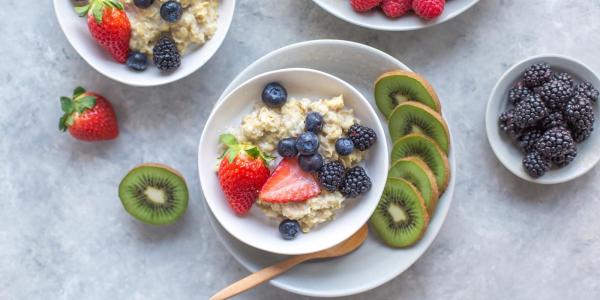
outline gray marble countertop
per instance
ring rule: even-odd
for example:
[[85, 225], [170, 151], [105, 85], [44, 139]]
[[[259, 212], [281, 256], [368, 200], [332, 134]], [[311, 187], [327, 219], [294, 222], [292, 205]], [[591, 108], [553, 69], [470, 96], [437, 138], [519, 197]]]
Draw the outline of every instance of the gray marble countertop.
[[[216, 56], [197, 72], [177, 83], [155, 88], [132, 88], [107, 79], [88, 66], [67, 42], [56, 21], [51, 1], [39, 1], [33, 8], [30, 1], [6, 0], [0, 13], [2, 42], [0, 46], [0, 130], [3, 139], [0, 149], [0, 299], [203, 299], [247, 273], [219, 243], [205, 215], [196, 167], [197, 144], [206, 119], [215, 101], [232, 78], [257, 58], [277, 48], [300, 41], [323, 38], [345, 39], [368, 44], [389, 53], [429, 79], [438, 91], [455, 134], [458, 165], [456, 194], [446, 222], [430, 249], [413, 267], [387, 284], [350, 299], [600, 299], [600, 202], [599, 167], [571, 183], [539, 187], [521, 180], [505, 170], [490, 150], [484, 131], [484, 111], [489, 94], [498, 77], [512, 64], [535, 53], [554, 52], [578, 58], [600, 73], [600, 1], [516, 0], [483, 1], [461, 16], [445, 24], [417, 32], [397, 33], [370, 31], [338, 20], [307, 0], [240, 0], [229, 35]], [[125, 213], [117, 196], [117, 185], [124, 174], [134, 165], [149, 161], [163, 162], [181, 170], [188, 180], [192, 202], [183, 220], [168, 228], [153, 228], [134, 221]], [[58, 96], [68, 95], [77, 84], [100, 92], [113, 101], [120, 122], [121, 136], [112, 143], [81, 143], [56, 130], [60, 111]], [[242, 299], [306, 299], [266, 285], [238, 297]]]

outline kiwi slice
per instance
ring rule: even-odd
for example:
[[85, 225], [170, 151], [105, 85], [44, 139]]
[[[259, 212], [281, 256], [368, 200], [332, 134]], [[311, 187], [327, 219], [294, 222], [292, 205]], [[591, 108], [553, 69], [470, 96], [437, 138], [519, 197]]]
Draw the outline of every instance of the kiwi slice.
[[423, 198], [415, 187], [409, 182], [404, 179], [398, 178], [388, 178], [383, 193], [370, 221], [377, 233], [387, 245], [398, 248], [411, 246], [421, 239], [427, 228], [429, 221], [429, 216]]
[[398, 70], [384, 73], [375, 81], [375, 101], [380, 111], [389, 119], [392, 112], [399, 104], [408, 101], [412, 101], [419, 102], [429, 107], [436, 112], [441, 112], [441, 105], [438, 97], [431, 85], [423, 78], [417, 74], [412, 72]]
[[164, 225], [173, 223], [181, 217], [187, 209], [189, 196], [186, 182], [182, 175], [177, 171], [167, 166], [156, 164], [143, 164], [136, 167], [129, 172], [121, 182], [119, 186], [119, 196], [126, 211], [141, 222], [154, 225]]
[[391, 160], [394, 162], [400, 159], [408, 157], [418, 157], [429, 167], [435, 176], [438, 189], [440, 194], [444, 192], [447, 186], [450, 177], [449, 164], [447, 157], [440, 148], [435, 141], [428, 137], [418, 133], [410, 134], [399, 139], [394, 144], [391, 153]]
[[441, 115], [422, 104], [410, 101], [399, 105], [392, 113], [389, 120], [389, 126], [390, 136], [393, 141], [411, 133], [421, 133], [434, 139], [443, 151], [448, 154], [450, 146], [448, 128]]
[[436, 178], [430, 168], [418, 157], [407, 157], [398, 160], [393, 164], [388, 173], [388, 177], [393, 177], [406, 179], [418, 189], [423, 198], [429, 214], [432, 215], [436, 208], [439, 195]]

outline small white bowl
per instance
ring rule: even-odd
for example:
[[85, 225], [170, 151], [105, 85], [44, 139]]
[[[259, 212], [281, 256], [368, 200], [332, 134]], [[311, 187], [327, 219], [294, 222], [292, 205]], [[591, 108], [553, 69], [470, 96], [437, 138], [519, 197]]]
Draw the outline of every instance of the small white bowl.
[[372, 11], [364, 13], [358, 13], [353, 10], [348, 0], [312, 0], [319, 6], [333, 15], [350, 23], [363, 27], [377, 30], [388, 31], [405, 31], [416, 30], [426, 28], [443, 23], [461, 14], [476, 4], [480, 0], [455, 0], [446, 2], [443, 14], [434, 20], [426, 21], [420, 18], [412, 12], [405, 16], [395, 19], [386, 17], [380, 9], [375, 9]]
[[[596, 88], [600, 88], [600, 80], [594, 72], [581, 62], [565, 56], [553, 54], [544, 54], [528, 58], [518, 63], [505, 72], [492, 91], [487, 107], [486, 118], [486, 126], [488, 139], [493, 151], [504, 166], [517, 176], [528, 181], [541, 184], [555, 184], [569, 181], [583, 175], [595, 166], [600, 159], [600, 139], [597, 128], [592, 134], [590, 138], [577, 146], [578, 153], [576, 159], [565, 168], [553, 168], [540, 178], [533, 178], [526, 173], [522, 165], [524, 155], [510, 137], [501, 130], [498, 125], [499, 115], [509, 107], [508, 98], [508, 92], [520, 78], [526, 68], [535, 63], [546, 62], [557, 72], [568, 72], [577, 82], [590, 81]], [[598, 104], [594, 102], [594, 110], [597, 117], [599, 115]]]
[[191, 50], [182, 57], [182, 64], [177, 70], [167, 73], [161, 72], [150, 62], [148, 69], [142, 72], [137, 72], [129, 69], [125, 64], [121, 64], [113, 60], [110, 55], [93, 40], [88, 30], [86, 19], [78, 16], [73, 9], [72, 1], [66, 0], [54, 0], [55, 13], [61, 28], [70, 43], [79, 55], [92, 67], [105, 76], [122, 83], [133, 86], [156, 86], [174, 82], [187, 76], [199, 69], [214, 55], [224, 40], [229, 29], [234, 14], [235, 0], [219, 0], [217, 30], [214, 36], [199, 48]]
[[[337, 77], [311, 69], [293, 68], [273, 71], [261, 74], [250, 79], [231, 92], [215, 107], [206, 124], [199, 144], [198, 164], [201, 186], [207, 203], [217, 220], [228, 232], [239, 240], [253, 247], [266, 251], [280, 254], [295, 255], [315, 252], [334, 246], [349, 237], [367, 222], [376, 207], [384, 188], [388, 167], [388, 149], [383, 128], [376, 113], [367, 100], [353, 87]], [[370, 149], [362, 165], [371, 178], [373, 184], [369, 192], [359, 197], [345, 200], [345, 208], [338, 211], [334, 220], [319, 225], [306, 234], [300, 234], [295, 240], [289, 241], [283, 240], [278, 231], [278, 224], [269, 218], [255, 205], [247, 216], [239, 217], [230, 209], [220, 187], [216, 173], [217, 158], [219, 154], [219, 135], [240, 125], [242, 117], [250, 112], [260, 100], [261, 92], [266, 84], [275, 81], [280, 83], [287, 89], [289, 98], [300, 98], [307, 97], [311, 99], [328, 98], [343, 94], [346, 107], [353, 108], [356, 116], [362, 124], [375, 130], [379, 138], [378, 142]]]

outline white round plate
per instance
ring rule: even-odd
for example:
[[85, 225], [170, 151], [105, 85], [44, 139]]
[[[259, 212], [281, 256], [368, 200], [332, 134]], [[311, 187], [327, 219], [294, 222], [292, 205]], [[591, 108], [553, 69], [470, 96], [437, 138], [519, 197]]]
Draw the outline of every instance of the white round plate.
[[[552, 169], [540, 178], [533, 178], [526, 173], [522, 166], [523, 154], [509, 136], [498, 127], [498, 116], [508, 108], [508, 92], [520, 79], [525, 69], [535, 63], [546, 62], [557, 72], [568, 72], [577, 82], [590, 81], [594, 87], [600, 88], [600, 80], [596, 74], [583, 63], [565, 56], [553, 54], [543, 54], [528, 58], [516, 64], [506, 71], [498, 81], [491, 94], [488, 102], [486, 114], [486, 128], [488, 139], [493, 151], [505, 167], [518, 177], [528, 181], [540, 184], [555, 184], [570, 181], [584, 174], [594, 167], [600, 159], [600, 136], [595, 130], [590, 137], [582, 143], [577, 145], [577, 156], [574, 161], [564, 168]], [[598, 114], [598, 103], [594, 103], [594, 112]]]
[[199, 69], [215, 54], [225, 38], [233, 18], [235, 4], [235, 0], [219, 0], [217, 30], [213, 38], [197, 49], [191, 49], [182, 58], [182, 64], [177, 70], [168, 73], [160, 72], [151, 61], [147, 70], [140, 72], [131, 71], [125, 64], [120, 64], [113, 60], [111, 56], [92, 39], [87, 26], [86, 18], [80, 17], [74, 11], [71, 0], [54, 0], [54, 10], [61, 28], [70, 43], [79, 55], [92, 67], [105, 76], [119, 82], [133, 86], [156, 86], [174, 82], [187, 76]]
[[278, 230], [278, 222], [269, 218], [255, 205], [246, 216], [237, 216], [229, 206], [221, 189], [215, 171], [216, 158], [223, 154], [219, 139], [221, 134], [226, 133], [240, 124], [245, 115], [249, 114], [261, 100], [261, 95], [264, 88], [269, 82], [278, 82], [284, 86], [290, 98], [327, 99], [342, 95], [346, 107], [353, 109], [356, 118], [360, 120], [361, 124], [374, 129], [378, 136], [385, 136], [382, 125], [375, 111], [361, 93], [344, 81], [321, 71], [302, 68], [287, 68], [263, 73], [250, 79], [230, 93], [214, 108], [204, 127], [198, 154], [199, 175], [204, 196], [213, 214], [227, 231], [241, 241], [249, 245], [262, 250], [280, 254], [295, 255], [317, 252], [334, 246], [348, 238], [367, 222], [377, 205], [384, 188], [389, 164], [387, 143], [383, 142], [377, 143], [369, 149], [366, 158], [361, 164], [372, 179], [373, 184], [369, 192], [356, 198], [344, 200], [345, 207], [337, 212], [335, 221], [326, 223], [316, 227], [308, 234], [301, 234], [293, 242], [282, 239]]
[[[397, 276], [410, 267], [429, 247], [441, 228], [447, 215], [452, 200], [456, 179], [456, 164], [454, 151], [450, 151], [450, 159], [452, 176], [447, 190], [439, 202], [437, 210], [432, 218], [427, 232], [418, 244], [408, 249], [393, 249], [384, 245], [372, 230], [365, 244], [354, 252], [344, 257], [328, 260], [304, 263], [269, 282], [275, 286], [294, 293], [310, 296], [327, 297], [345, 296], [367, 291], [383, 284]], [[363, 94], [374, 108], [373, 85], [376, 78], [384, 72], [396, 69], [410, 70], [407, 66], [391, 56], [371, 47], [353, 42], [336, 40], [314, 40], [291, 45], [274, 51], [259, 59], [248, 67], [233, 80], [222, 95], [226, 95], [249, 78], [268, 71], [284, 68], [301, 67], [320, 70], [336, 76], [351, 84]], [[227, 233], [206, 207], [210, 221], [224, 245], [236, 259], [251, 272], [255, 271], [285, 259], [285, 256], [268, 253], [246, 245]], [[387, 126], [384, 126], [388, 144], [390, 144]], [[382, 115], [378, 114], [384, 125], [385, 119]], [[442, 104], [452, 103], [446, 102], [442, 100]]]
[[407, 31], [421, 29], [433, 26], [447, 21], [457, 16], [476, 4], [480, 0], [450, 0], [446, 1], [445, 9], [442, 15], [435, 20], [427, 21], [421, 19], [412, 12], [405, 16], [395, 19], [387, 18], [379, 8], [366, 13], [358, 13], [353, 10], [348, 0], [312, 0], [318, 5], [333, 15], [341, 19], [362, 27], [386, 31]]

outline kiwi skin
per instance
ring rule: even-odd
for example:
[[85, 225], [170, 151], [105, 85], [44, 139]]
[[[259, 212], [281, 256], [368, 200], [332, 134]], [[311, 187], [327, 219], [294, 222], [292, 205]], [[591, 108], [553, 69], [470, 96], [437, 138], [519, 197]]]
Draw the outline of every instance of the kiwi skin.
[[[136, 219], [146, 224], [153, 225], [168, 225], [177, 221], [187, 210], [189, 198], [189, 193], [185, 179], [180, 172], [166, 165], [158, 163], [144, 163], [132, 168], [122, 180], [119, 186], [119, 196], [124, 207], [127, 212]], [[131, 203], [132, 199], [126, 197], [131, 197], [128, 190], [130, 181], [129, 176], [136, 176], [132, 174], [146, 168], [158, 170], [172, 179], [178, 181], [174, 183], [179, 191], [176, 191], [180, 197], [180, 204], [182, 207], [175, 211], [173, 215], [165, 217], [164, 211], [160, 217], [154, 217], [157, 215], [150, 215], [146, 214], [135, 205]]]
[[[400, 70], [396, 70], [387, 72], [379, 76], [375, 82], [375, 86], [374, 91], [376, 103], [380, 111], [389, 119], [391, 113], [396, 106], [406, 101], [414, 101], [422, 103], [437, 112], [441, 112], [441, 105], [438, 97], [435, 91], [428, 81], [416, 73]], [[403, 99], [395, 99], [394, 95], [390, 94], [390, 91], [401, 88], [399, 81], [403, 81], [406, 91], [403, 93], [412, 95], [403, 95]], [[412, 83], [413, 87], [408, 86]]]
[[423, 160], [417, 157], [407, 157], [397, 160], [392, 166], [388, 174], [389, 177], [403, 178], [413, 184], [419, 191], [423, 197], [428, 211], [429, 215], [432, 216], [437, 206], [437, 202], [439, 198], [439, 192], [436, 179], [432, 171]]
[[[421, 240], [427, 229], [430, 219], [429, 215], [423, 199], [416, 187], [404, 179], [391, 177], [387, 179], [386, 184], [382, 198], [371, 218], [370, 221], [379, 237], [389, 246], [397, 248], [403, 248], [411, 246]], [[423, 220], [422, 219], [421, 229], [412, 236], [396, 236], [394, 230], [398, 230], [389, 227], [389, 211], [382, 212], [382, 202], [390, 189], [401, 189], [415, 202], [410, 208], [417, 210], [412, 217], [422, 216]], [[404, 212], [406, 212], [407, 207], [404, 207]]]
[[436, 141], [445, 154], [448, 154], [450, 150], [450, 145], [449, 130], [445, 121], [441, 115], [422, 104], [417, 102], [410, 101], [401, 104], [396, 107], [392, 113], [389, 120], [389, 130], [391, 139], [394, 141], [405, 135], [415, 132], [415, 128], [405, 128], [407, 124], [407, 118], [405, 114], [410, 110], [417, 113], [422, 114], [429, 117], [437, 123], [429, 125], [439, 132], [430, 133], [424, 132], [419, 128], [417, 132], [421, 132]]

